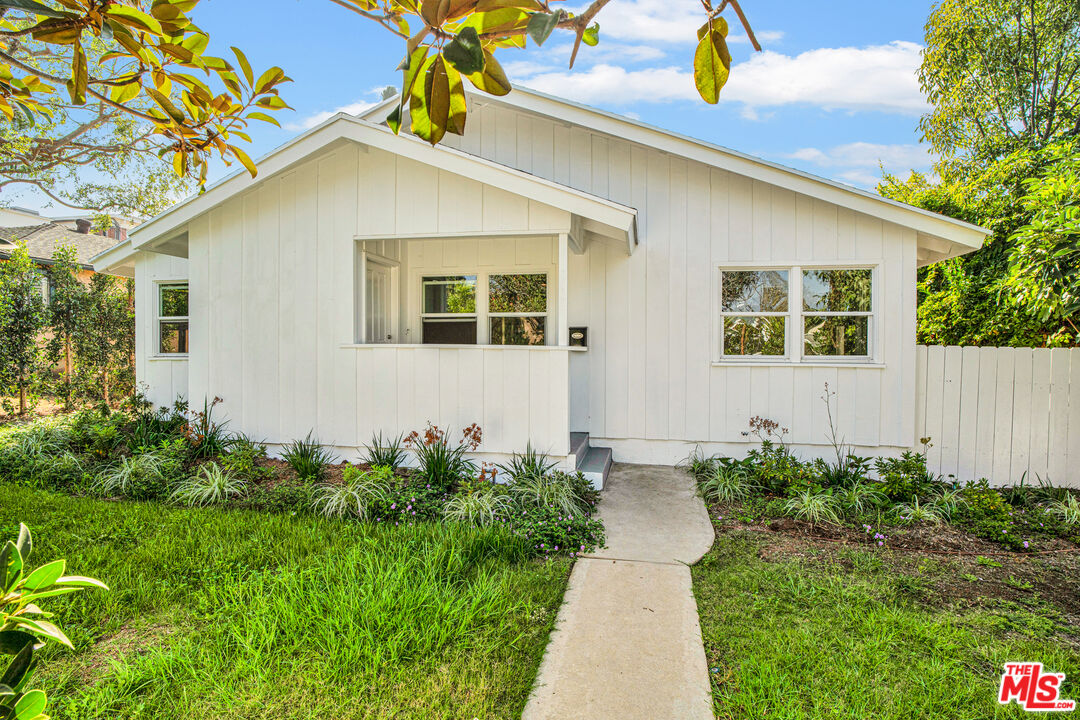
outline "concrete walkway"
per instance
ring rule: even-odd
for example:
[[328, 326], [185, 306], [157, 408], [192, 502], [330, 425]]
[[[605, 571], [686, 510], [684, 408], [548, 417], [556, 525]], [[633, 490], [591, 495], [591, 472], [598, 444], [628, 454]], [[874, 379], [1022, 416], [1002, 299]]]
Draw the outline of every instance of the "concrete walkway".
[[606, 529], [608, 546], [602, 551], [578, 560], [570, 577], [568, 589], [522, 720], [703, 720], [713, 718], [710, 687], [688, 564], [695, 562], [711, 547], [714, 535], [704, 504], [695, 494], [692, 480], [686, 474], [664, 466], [614, 465], [598, 509]]

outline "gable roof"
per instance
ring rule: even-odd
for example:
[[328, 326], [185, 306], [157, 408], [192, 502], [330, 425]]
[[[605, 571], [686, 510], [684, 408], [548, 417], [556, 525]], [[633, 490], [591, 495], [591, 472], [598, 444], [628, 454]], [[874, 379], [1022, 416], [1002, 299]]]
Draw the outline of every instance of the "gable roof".
[[[507, 95], [498, 97], [467, 90], [471, 103], [497, 105], [579, 126], [594, 132], [657, 149], [673, 155], [745, 176], [914, 229], [919, 233], [920, 265], [934, 262], [978, 249], [990, 233], [986, 228], [887, 198], [872, 192], [821, 177], [712, 143], [683, 135], [620, 115], [521, 87], [517, 87]], [[363, 119], [381, 122], [397, 99], [396, 95], [360, 113]]]
[[13, 246], [21, 242], [25, 243], [29, 256], [38, 263], [50, 264], [57, 248], [64, 246], [72, 246], [75, 250], [77, 263], [85, 269], [93, 269], [92, 259], [114, 245], [115, 240], [105, 236], [77, 232], [53, 222], [37, 225], [13, 227], [0, 227], [0, 257], [9, 257]]
[[318, 126], [271, 152], [256, 162], [260, 174], [254, 179], [245, 171], [238, 171], [211, 186], [203, 193], [173, 206], [129, 232], [128, 240], [95, 257], [95, 266], [102, 269], [127, 265], [131, 255], [140, 250], [152, 250], [171, 246], [174, 254], [186, 245], [186, 224], [232, 197], [342, 141], [349, 141], [379, 149], [557, 207], [585, 220], [589, 229], [601, 235], [619, 238], [632, 250], [637, 244], [636, 209], [444, 146], [433, 146], [408, 134], [396, 135], [387, 128], [344, 113], [339, 113]]

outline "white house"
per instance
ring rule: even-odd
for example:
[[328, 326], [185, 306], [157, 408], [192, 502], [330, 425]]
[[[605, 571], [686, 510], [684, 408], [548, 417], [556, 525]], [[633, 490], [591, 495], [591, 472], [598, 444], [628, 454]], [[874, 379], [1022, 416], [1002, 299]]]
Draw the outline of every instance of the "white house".
[[787, 440], [808, 456], [830, 451], [824, 385], [836, 392], [831, 409], [840, 434], [862, 454], [890, 454], [915, 445], [916, 268], [981, 246], [987, 230], [608, 113], [520, 89], [503, 98], [471, 95], [467, 134], [435, 147], [380, 125], [391, 100], [358, 117], [339, 114], [260, 160], [257, 179], [239, 173], [138, 227], [126, 242], [96, 258], [97, 269], [134, 275], [137, 281], [137, 374], [155, 403], [221, 397], [231, 427], [278, 445], [311, 432], [347, 456], [359, 454], [374, 432], [405, 433], [431, 422], [457, 431], [475, 422], [484, 429], [481, 451], [493, 460], [531, 445], [600, 472], [610, 460], [674, 464], [700, 443], [707, 451], [741, 455], [750, 445], [749, 418], [771, 418], [790, 430]]

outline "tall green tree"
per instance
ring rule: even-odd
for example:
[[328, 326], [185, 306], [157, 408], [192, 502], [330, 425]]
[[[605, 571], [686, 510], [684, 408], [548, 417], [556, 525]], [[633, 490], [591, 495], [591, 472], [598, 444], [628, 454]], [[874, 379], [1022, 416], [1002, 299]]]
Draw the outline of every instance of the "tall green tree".
[[126, 372], [130, 361], [130, 338], [133, 332], [133, 310], [130, 303], [128, 290], [113, 276], [97, 274], [92, 279], [78, 311], [80, 316], [74, 336], [74, 344], [78, 359], [78, 371], [82, 385], [106, 404], [112, 404], [117, 380]]
[[24, 245], [18, 245], [6, 262], [0, 263], [0, 385], [6, 388], [5, 394], [18, 394], [18, 414], [25, 414], [28, 409], [28, 396], [35, 387], [41, 368], [42, 354], [38, 340], [46, 324], [46, 314], [41, 293], [42, 276], [31, 260]]
[[48, 359], [54, 364], [62, 363], [63, 380], [61, 388], [67, 408], [71, 406], [72, 380], [75, 359], [73, 348], [74, 338], [77, 332], [81, 318], [80, 310], [87, 291], [85, 285], [78, 279], [79, 267], [76, 261], [76, 252], [72, 246], [60, 246], [53, 254], [53, 264], [48, 268], [51, 290], [48, 306], [49, 325], [52, 335], [46, 347]]
[[923, 269], [919, 275], [918, 341], [938, 344], [1031, 346], [1076, 344], [1076, 315], [1064, 305], [1037, 308], [1029, 302], [1039, 293], [1023, 292], [1010, 279], [1023, 265], [1017, 262], [1014, 235], [1032, 221], [1035, 207], [1021, 199], [1030, 192], [1028, 181], [1041, 176], [1060, 159], [1060, 148], [1080, 134], [1080, 2], [1054, 0], [942, 0], [931, 13], [926, 28], [926, 49], [918, 77], [933, 108], [921, 121], [922, 133], [940, 159], [935, 165], [936, 182], [916, 173], [905, 180], [886, 175], [878, 189], [883, 195], [988, 227], [993, 232], [983, 248], [973, 253]]

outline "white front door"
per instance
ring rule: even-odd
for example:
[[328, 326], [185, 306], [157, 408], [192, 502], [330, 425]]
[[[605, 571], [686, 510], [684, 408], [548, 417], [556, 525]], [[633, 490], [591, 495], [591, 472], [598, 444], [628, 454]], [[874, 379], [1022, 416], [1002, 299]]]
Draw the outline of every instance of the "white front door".
[[366, 338], [368, 343], [390, 343], [394, 341], [391, 319], [391, 268], [368, 260], [366, 264], [366, 276], [365, 280], [366, 294], [365, 302], [366, 314]]

